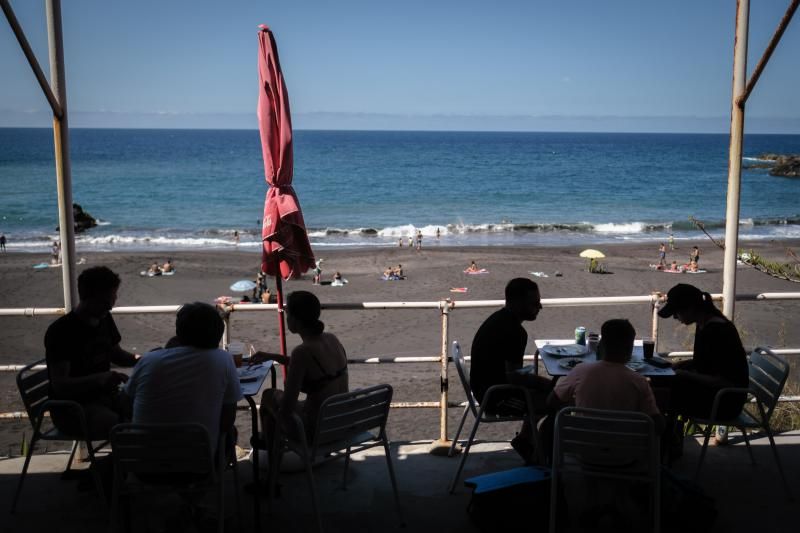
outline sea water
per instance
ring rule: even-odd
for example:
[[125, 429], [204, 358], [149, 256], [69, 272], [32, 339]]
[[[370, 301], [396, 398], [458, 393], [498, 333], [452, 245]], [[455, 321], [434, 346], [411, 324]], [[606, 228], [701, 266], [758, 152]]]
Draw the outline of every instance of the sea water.
[[[399, 238], [424, 233], [423, 246], [478, 245], [562, 245], [636, 241], [665, 241], [671, 232], [677, 241], [702, 236], [689, 217], [697, 217], [713, 235], [723, 235], [727, 181], [728, 135], [676, 134], [321, 131], [295, 131], [294, 183], [314, 248], [396, 246]], [[233, 232], [240, 233], [239, 248], [258, 251], [266, 185], [258, 130], [167, 130], [73, 129], [70, 134], [73, 199], [99, 221], [99, 226], [77, 236], [78, 250], [169, 250], [235, 247]], [[9, 250], [42, 252], [56, 236], [57, 212], [52, 132], [47, 129], [0, 129], [0, 231], [8, 237]], [[800, 238], [800, 180], [770, 176], [766, 169], [746, 168], [741, 176], [741, 239]], [[800, 153], [800, 135], [746, 135], [744, 166], [755, 164], [763, 153]]]

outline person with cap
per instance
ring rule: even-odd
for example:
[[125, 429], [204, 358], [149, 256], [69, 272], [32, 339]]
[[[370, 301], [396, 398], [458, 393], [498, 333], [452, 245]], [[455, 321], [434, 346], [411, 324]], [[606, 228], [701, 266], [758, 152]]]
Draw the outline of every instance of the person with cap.
[[[346, 351], [335, 335], [324, 331], [325, 325], [320, 321], [321, 305], [315, 294], [305, 291], [296, 291], [289, 294], [284, 309], [289, 331], [300, 335], [302, 343], [292, 350], [291, 358], [280, 354], [258, 351], [251, 358], [253, 362], [272, 360], [288, 367], [284, 390], [268, 389], [262, 394], [260, 411], [263, 427], [267, 438], [266, 442], [270, 443], [276, 419], [280, 418], [285, 427], [292, 428], [294, 414], [298, 414], [303, 422], [308, 442], [312, 440], [317, 415], [322, 403], [331, 395], [348, 392], [349, 388]], [[305, 401], [298, 401], [301, 392], [306, 394]]]
[[[657, 312], [663, 318], [674, 317], [685, 325], [695, 324], [695, 339], [692, 359], [674, 364], [675, 376], [672, 380], [670, 400], [671, 415], [682, 415], [706, 418], [710, 416], [715, 397], [719, 390], [730, 387], [748, 387], [749, 383], [747, 356], [735, 325], [722, 314], [714, 304], [710, 294], [688, 284], [678, 284], [668, 291], [666, 304]], [[721, 418], [733, 418], [740, 412], [746, 399], [746, 393], [733, 393], [723, 396], [716, 415]]]

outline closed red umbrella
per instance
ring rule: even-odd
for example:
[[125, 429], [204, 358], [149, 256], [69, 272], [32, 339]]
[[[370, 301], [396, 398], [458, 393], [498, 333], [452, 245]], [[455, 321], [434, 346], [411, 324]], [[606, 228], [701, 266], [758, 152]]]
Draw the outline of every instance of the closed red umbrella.
[[269, 186], [265, 202], [262, 230], [262, 270], [276, 277], [280, 322], [281, 353], [285, 354], [285, 329], [282, 310], [283, 302], [281, 278], [287, 279], [298, 276], [314, 265], [314, 258], [308, 238], [298, 199], [292, 185], [293, 169], [292, 127], [288, 94], [281, 70], [274, 36], [267, 26], [261, 24], [258, 35], [259, 43], [258, 71], [259, 75], [259, 88], [257, 112], [262, 148], [266, 180]]

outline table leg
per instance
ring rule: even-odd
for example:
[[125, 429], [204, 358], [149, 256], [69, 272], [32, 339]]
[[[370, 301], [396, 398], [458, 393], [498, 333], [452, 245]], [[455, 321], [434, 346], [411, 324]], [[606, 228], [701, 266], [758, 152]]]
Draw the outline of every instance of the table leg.
[[257, 533], [261, 531], [260, 488], [261, 490], [260, 478], [258, 438], [258, 412], [256, 404], [252, 396], [244, 396], [250, 407], [252, 431], [250, 441], [252, 449], [251, 460], [253, 467], [253, 477], [254, 519], [254, 529]]

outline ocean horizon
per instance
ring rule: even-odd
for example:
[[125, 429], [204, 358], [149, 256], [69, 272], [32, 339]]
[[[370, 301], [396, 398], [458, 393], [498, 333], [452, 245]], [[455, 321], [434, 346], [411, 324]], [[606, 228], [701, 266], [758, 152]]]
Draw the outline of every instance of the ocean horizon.
[[[716, 237], [724, 234], [727, 181], [728, 135], [717, 134], [295, 130], [294, 182], [313, 248], [390, 247], [422, 230], [425, 246], [548, 246], [663, 241], [672, 233], [677, 241], [703, 236], [689, 218], [696, 217]], [[258, 130], [75, 129], [70, 130], [73, 200], [100, 222], [98, 226], [76, 236], [78, 251], [223, 249], [235, 246], [233, 234], [239, 232], [239, 249], [260, 250], [260, 227], [266, 190]], [[9, 251], [43, 252], [58, 238], [52, 131], [46, 128], [0, 128], [0, 231], [7, 236]], [[770, 176], [765, 168], [743, 169], [739, 237], [745, 240], [800, 238], [800, 180]], [[745, 135], [744, 166], [758, 164], [764, 153], [800, 153], [800, 135]]]

